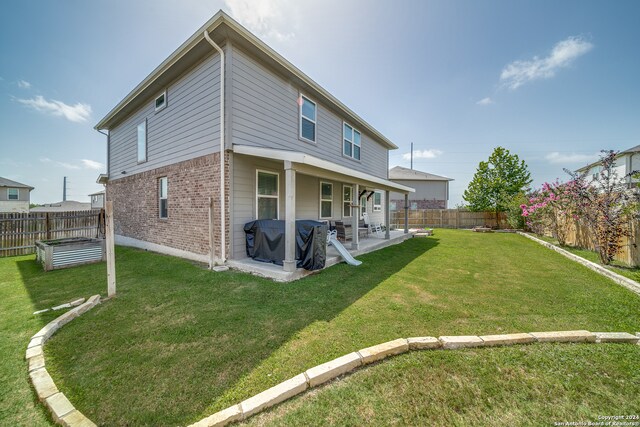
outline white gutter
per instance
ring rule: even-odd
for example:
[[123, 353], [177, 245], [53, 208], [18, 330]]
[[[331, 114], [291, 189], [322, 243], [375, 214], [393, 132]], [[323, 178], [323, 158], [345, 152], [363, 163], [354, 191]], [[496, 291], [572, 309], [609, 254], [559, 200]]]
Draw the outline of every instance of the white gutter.
[[[226, 259], [226, 224], [225, 201], [225, 85], [225, 55], [223, 50], [211, 39], [207, 30], [205, 29], [203, 34], [205, 39], [217, 50], [220, 55], [220, 218], [221, 237], [220, 240], [221, 244], [220, 251], [220, 262], [224, 263]], [[214, 248], [211, 248], [212, 254]]]

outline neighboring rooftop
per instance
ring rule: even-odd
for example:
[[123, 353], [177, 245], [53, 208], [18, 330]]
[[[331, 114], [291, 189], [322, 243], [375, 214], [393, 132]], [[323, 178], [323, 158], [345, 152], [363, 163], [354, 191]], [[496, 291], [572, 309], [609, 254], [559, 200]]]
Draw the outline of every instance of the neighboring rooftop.
[[433, 181], [452, 181], [454, 179], [446, 177], [412, 169], [399, 166], [396, 166], [389, 170], [389, 180], [410, 180]]
[[28, 188], [28, 189], [33, 191], [34, 187], [14, 181], [10, 180], [6, 178], [0, 177], [0, 187], [24, 188]]
[[[640, 145], [636, 145], [636, 146], [630, 148], [619, 152], [618, 153], [616, 157], [617, 158], [626, 154], [633, 154], [639, 152], [640, 152]], [[592, 167], [597, 165], [600, 164], [600, 160], [593, 162], [586, 165], [575, 170], [579, 172], [581, 171], [585, 171], [592, 168]]]
[[213, 52], [213, 48], [204, 38], [203, 34], [206, 29], [215, 43], [220, 44], [227, 40], [256, 54], [267, 64], [288, 77], [304, 91], [313, 95], [329, 107], [348, 117], [355, 125], [368, 132], [379, 140], [390, 149], [394, 149], [398, 147], [326, 90], [257, 37], [224, 12], [220, 10], [154, 70], [140, 83], [96, 125], [95, 129], [111, 129], [126, 117], [150, 99], [185, 71], [205, 56]]
[[34, 207], [29, 210], [32, 212], [51, 212], [74, 211], [91, 210], [91, 203], [87, 203], [74, 201], [62, 201], [56, 203], [46, 204]]
[[106, 194], [105, 193], [105, 191], [103, 190], [101, 191], [89, 194], [89, 196], [102, 195]]

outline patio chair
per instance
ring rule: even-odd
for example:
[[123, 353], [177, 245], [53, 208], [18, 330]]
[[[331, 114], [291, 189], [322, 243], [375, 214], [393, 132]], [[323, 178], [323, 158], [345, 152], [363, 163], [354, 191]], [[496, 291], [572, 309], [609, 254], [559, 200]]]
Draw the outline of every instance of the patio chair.
[[372, 224], [369, 217], [368, 213], [364, 212], [366, 213], [363, 213], [364, 222], [368, 229], [370, 233], [375, 233], [377, 237], [381, 236], [382, 232], [383, 232], [381, 224]]

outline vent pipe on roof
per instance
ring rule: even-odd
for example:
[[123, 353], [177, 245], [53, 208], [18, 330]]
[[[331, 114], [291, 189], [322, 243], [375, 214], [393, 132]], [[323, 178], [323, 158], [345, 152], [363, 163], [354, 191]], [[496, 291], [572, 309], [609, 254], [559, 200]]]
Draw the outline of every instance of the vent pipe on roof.
[[[225, 201], [225, 90], [225, 55], [223, 50], [211, 39], [206, 29], [203, 34], [207, 42], [216, 49], [220, 56], [220, 227], [221, 231], [220, 238], [220, 258], [219, 262], [224, 263], [226, 259], [226, 224]], [[213, 268], [213, 255], [214, 247], [211, 248], [210, 268]]]

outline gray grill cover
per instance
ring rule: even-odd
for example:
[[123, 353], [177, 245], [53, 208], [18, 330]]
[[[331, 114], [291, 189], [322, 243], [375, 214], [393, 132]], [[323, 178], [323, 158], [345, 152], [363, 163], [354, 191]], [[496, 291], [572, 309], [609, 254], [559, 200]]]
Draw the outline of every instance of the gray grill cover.
[[[285, 220], [257, 220], [245, 224], [244, 229], [246, 236], [246, 248], [247, 256], [257, 261], [274, 263], [282, 266], [285, 254]], [[311, 220], [296, 220], [296, 253], [297, 267], [309, 270], [318, 270], [324, 268], [326, 259], [326, 247], [327, 227], [325, 223]]]

